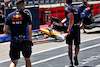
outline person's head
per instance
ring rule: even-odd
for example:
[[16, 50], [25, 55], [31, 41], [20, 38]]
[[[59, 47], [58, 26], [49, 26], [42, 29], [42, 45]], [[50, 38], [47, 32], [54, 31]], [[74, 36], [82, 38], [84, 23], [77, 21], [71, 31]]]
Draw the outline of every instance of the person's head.
[[24, 10], [25, 6], [25, 0], [16, 0], [16, 5], [17, 9], [19, 9]]
[[9, 4], [10, 0], [4, 0], [5, 5], [6, 4]]
[[93, 9], [93, 5], [90, 5], [90, 8]]
[[82, 3], [86, 5], [87, 5], [87, 0], [83, 0], [83, 2]]
[[67, 5], [68, 4], [72, 4], [72, 0], [66, 0]]

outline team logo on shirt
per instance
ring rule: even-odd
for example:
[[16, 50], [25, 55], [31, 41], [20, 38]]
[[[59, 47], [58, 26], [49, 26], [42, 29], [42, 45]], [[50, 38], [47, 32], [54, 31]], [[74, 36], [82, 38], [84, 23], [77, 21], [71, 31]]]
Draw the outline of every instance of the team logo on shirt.
[[22, 24], [22, 21], [13, 21], [12, 24]]
[[65, 10], [66, 12], [70, 12], [68, 8], [66, 6]]
[[19, 21], [23, 20], [22, 15], [16, 14], [17, 15], [13, 15], [12, 21]]
[[22, 24], [22, 19], [23, 21], [22, 15], [18, 14], [14, 15], [13, 14], [12, 20], [12, 24]]

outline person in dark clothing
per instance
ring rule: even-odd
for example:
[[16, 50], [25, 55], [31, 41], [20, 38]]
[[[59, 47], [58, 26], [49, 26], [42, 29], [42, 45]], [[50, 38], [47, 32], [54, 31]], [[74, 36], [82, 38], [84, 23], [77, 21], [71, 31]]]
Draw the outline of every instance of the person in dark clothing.
[[[81, 19], [81, 14], [86, 7], [87, 9], [87, 0], [83, 0], [82, 4], [78, 5], [76, 9], [78, 11], [78, 15], [79, 23], [81, 23], [82, 17]], [[81, 26], [80, 25], [80, 27], [81, 27]], [[84, 30], [84, 27], [83, 28]], [[85, 31], [84, 32], [85, 34]]]
[[[68, 34], [66, 38], [66, 44], [68, 44], [68, 53], [70, 61], [69, 67], [74, 67], [75, 64], [77, 66], [79, 64], [78, 61], [78, 57], [77, 59], [80, 47], [79, 45], [80, 43], [80, 29], [79, 24], [80, 26], [78, 18], [78, 13], [75, 8], [73, 8], [72, 4], [72, 0], [66, 0], [67, 4], [67, 6], [65, 8], [65, 15], [67, 19], [67, 24], [66, 22], [67, 30]], [[75, 50], [74, 62], [75, 61], [73, 66], [73, 60], [72, 56], [73, 58], [73, 53], [71, 52], [73, 52], [72, 48], [73, 44], [73, 42], [74, 40]], [[66, 67], [66, 66], [65, 65], [65, 67]]]
[[93, 21], [92, 15], [92, 11], [90, 11], [94, 8], [93, 7], [91, 4], [90, 7], [85, 8], [82, 13], [81, 16], [83, 18], [81, 22], [82, 22], [81, 26], [83, 26], [83, 30], [85, 34], [86, 33], [85, 29], [85, 25], [88, 25], [92, 23]]
[[23, 11], [25, 7], [25, 3], [24, 2], [26, 1], [22, 0], [16, 0], [16, 5], [17, 9], [13, 12], [9, 14], [8, 15], [4, 24], [4, 33], [10, 37], [11, 38], [10, 53], [9, 54], [12, 62], [9, 67], [16, 67], [16, 66], [18, 62], [19, 57], [20, 59], [20, 51], [22, 51], [22, 53], [25, 59], [26, 63], [26, 67], [31, 67], [31, 65], [30, 56], [32, 52], [31, 47], [33, 43], [32, 42], [32, 37], [31, 39], [32, 35], [32, 26], [30, 16], [23, 12]]

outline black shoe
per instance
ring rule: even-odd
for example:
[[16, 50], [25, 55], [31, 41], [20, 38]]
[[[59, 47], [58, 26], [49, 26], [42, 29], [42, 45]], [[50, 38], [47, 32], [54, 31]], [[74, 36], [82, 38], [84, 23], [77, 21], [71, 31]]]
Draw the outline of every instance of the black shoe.
[[83, 33], [87, 33], [85, 30]]
[[78, 66], [79, 65], [78, 60], [76, 55], [74, 58], [75, 63], [73, 64], [76, 66]]
[[69, 67], [74, 67], [72, 62], [71, 64], [70, 62]]

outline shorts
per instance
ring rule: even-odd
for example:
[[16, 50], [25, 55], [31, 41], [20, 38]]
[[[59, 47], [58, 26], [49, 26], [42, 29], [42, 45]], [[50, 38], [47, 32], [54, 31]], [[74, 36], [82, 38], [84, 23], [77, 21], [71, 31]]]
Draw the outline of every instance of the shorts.
[[32, 52], [30, 42], [29, 41], [25, 41], [23, 42], [18, 44], [17, 42], [17, 44], [13, 43], [11, 43], [9, 55], [11, 59], [11, 60], [15, 60], [20, 58], [20, 51], [22, 51], [22, 53], [25, 58], [29, 58]]
[[91, 24], [91, 19], [87, 17], [84, 17], [82, 20], [83, 23], [87, 25]]
[[69, 33], [71, 34], [67, 36], [66, 39], [66, 44], [71, 45], [73, 44], [73, 40], [74, 41], [74, 45], [79, 45], [80, 43], [80, 27], [78, 26], [73, 26], [73, 32]]
[[78, 22], [82, 20], [82, 18], [80, 16], [80, 14], [75, 14], [74, 17], [74, 22], [75, 24], [80, 23]]
[[82, 19], [83, 18], [79, 15], [81, 14], [78, 14], [79, 20], [77, 21], [81, 21]]

